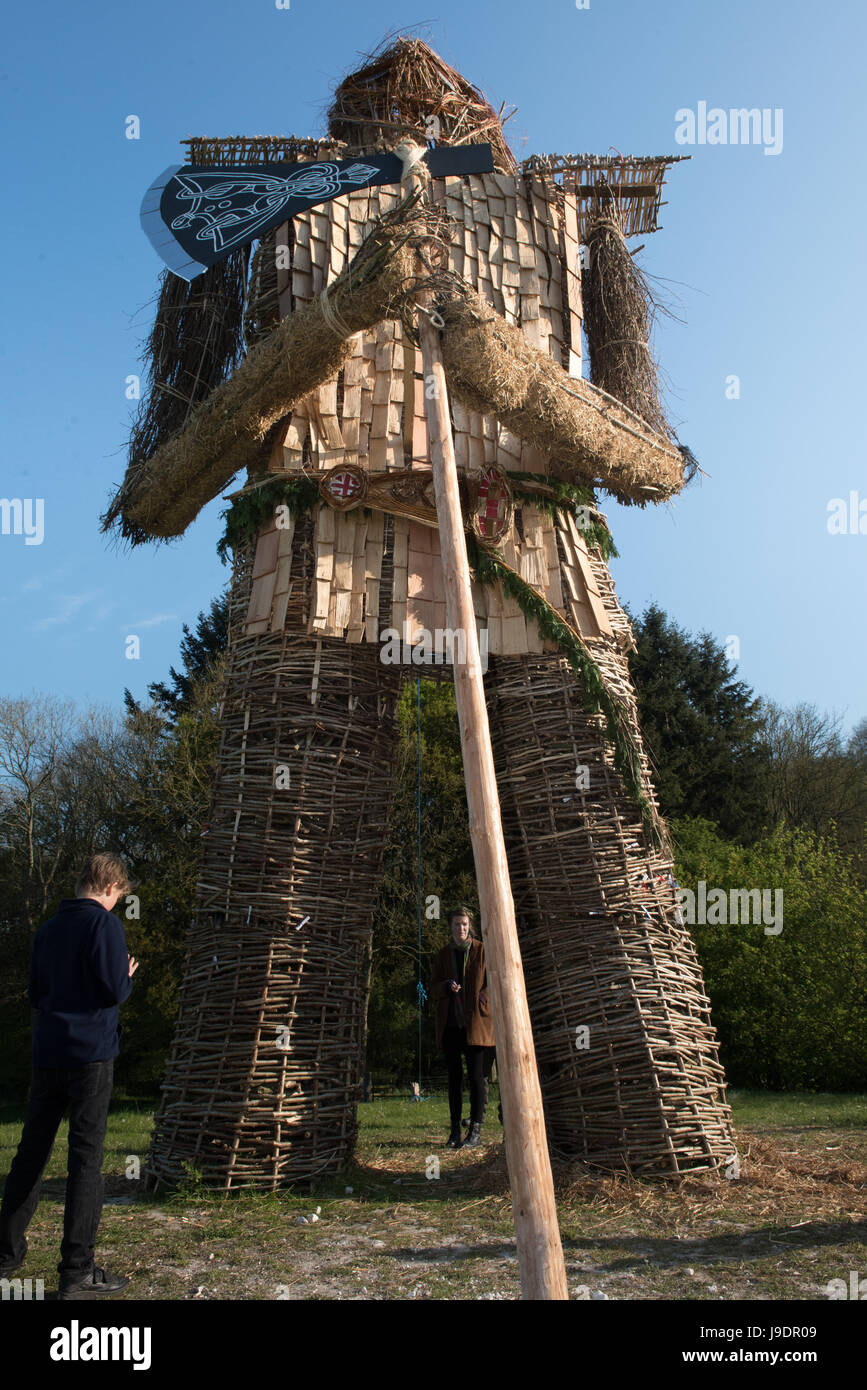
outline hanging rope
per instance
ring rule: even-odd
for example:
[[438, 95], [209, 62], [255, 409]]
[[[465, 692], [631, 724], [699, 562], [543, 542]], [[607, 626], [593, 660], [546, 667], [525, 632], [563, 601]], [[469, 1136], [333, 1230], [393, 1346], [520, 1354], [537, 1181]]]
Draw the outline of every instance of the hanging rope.
[[417, 1000], [418, 1022], [418, 1093], [421, 1100], [422, 1064], [422, 1011], [427, 998], [427, 993], [422, 982], [422, 815], [421, 788], [421, 678], [417, 682], [417, 876], [418, 922], [417, 943], [418, 965]]

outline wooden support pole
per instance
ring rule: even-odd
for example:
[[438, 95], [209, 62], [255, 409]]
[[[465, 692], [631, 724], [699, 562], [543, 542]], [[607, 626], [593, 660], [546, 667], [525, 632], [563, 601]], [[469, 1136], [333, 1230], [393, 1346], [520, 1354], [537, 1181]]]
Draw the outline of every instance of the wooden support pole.
[[445, 379], [437, 334], [426, 313], [420, 312], [420, 336], [424, 367], [426, 403], [449, 629], [464, 634], [466, 661], [455, 660], [454, 677], [469, 813], [469, 823], [485, 937], [487, 969], [492, 1002], [506, 1146], [523, 1299], [567, 1300], [568, 1294], [529, 1013], [508, 870], [483, 683]]
[[[455, 643], [454, 679], [469, 816], [469, 825], [485, 939], [488, 985], [491, 997], [505, 1137], [522, 1293], [526, 1300], [568, 1300], [568, 1293], [536, 1061], [513, 903], [490, 736], [465, 539], [447, 389], [439, 337], [426, 310], [427, 292], [418, 296], [426, 409], [449, 630], [465, 637]], [[405, 195], [430, 182], [426, 169], [406, 165], [402, 184]]]

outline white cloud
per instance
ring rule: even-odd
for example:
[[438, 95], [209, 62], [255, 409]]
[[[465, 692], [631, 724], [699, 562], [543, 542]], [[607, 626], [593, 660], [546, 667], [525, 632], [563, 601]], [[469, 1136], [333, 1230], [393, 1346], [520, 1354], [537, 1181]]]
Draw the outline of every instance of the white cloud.
[[174, 613], [160, 614], [153, 617], [135, 623], [131, 623], [126, 630], [133, 633], [145, 628], [153, 627], [171, 621], [177, 621], [178, 615]]
[[87, 604], [101, 597], [103, 591], [92, 591], [84, 593], [65, 595], [59, 602], [58, 610], [55, 614], [42, 619], [36, 624], [36, 629], [40, 630], [52, 626], [66, 623]]

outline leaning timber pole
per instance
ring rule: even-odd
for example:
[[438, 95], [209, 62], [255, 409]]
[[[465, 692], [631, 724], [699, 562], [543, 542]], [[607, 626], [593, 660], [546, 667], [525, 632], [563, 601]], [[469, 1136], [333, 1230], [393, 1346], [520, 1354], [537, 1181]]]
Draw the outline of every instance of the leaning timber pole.
[[508, 1167], [512, 1197], [522, 1294], [526, 1300], [568, 1300], [568, 1293], [536, 1061], [505, 848], [484, 691], [445, 378], [437, 332], [422, 305], [418, 318], [425, 384], [426, 407], [449, 629], [465, 636], [465, 661], [454, 660], [454, 678], [469, 815], [469, 826], [477, 878], [492, 1002]]
[[536, 1061], [504, 841], [485, 699], [445, 382], [436, 330], [424, 314], [420, 317], [420, 333], [426, 385], [428, 423], [449, 629], [465, 635], [465, 663], [455, 658], [454, 678], [469, 815], [469, 824], [485, 938], [505, 1132], [506, 1153], [511, 1189], [523, 1299], [568, 1299], [568, 1295]]

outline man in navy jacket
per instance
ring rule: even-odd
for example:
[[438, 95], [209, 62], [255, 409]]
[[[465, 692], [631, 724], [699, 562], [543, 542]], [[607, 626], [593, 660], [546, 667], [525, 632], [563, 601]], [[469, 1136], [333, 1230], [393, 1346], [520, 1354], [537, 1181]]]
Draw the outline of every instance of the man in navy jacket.
[[131, 994], [137, 962], [128, 955], [123, 926], [110, 910], [131, 885], [121, 858], [105, 853], [89, 858], [75, 884], [76, 897], [62, 900], [56, 914], [44, 923], [34, 939], [28, 994], [34, 1013], [30, 1098], [22, 1137], [5, 1185], [0, 1216], [0, 1276], [7, 1276], [22, 1266], [28, 1246], [24, 1235], [38, 1204], [42, 1175], [51, 1154], [59, 1124], [69, 1108], [68, 1170], [59, 1290], [61, 1300], [115, 1292], [130, 1282], [94, 1266], [94, 1244], [103, 1204], [102, 1160], [107, 1117], [120, 1034], [118, 1008]]

